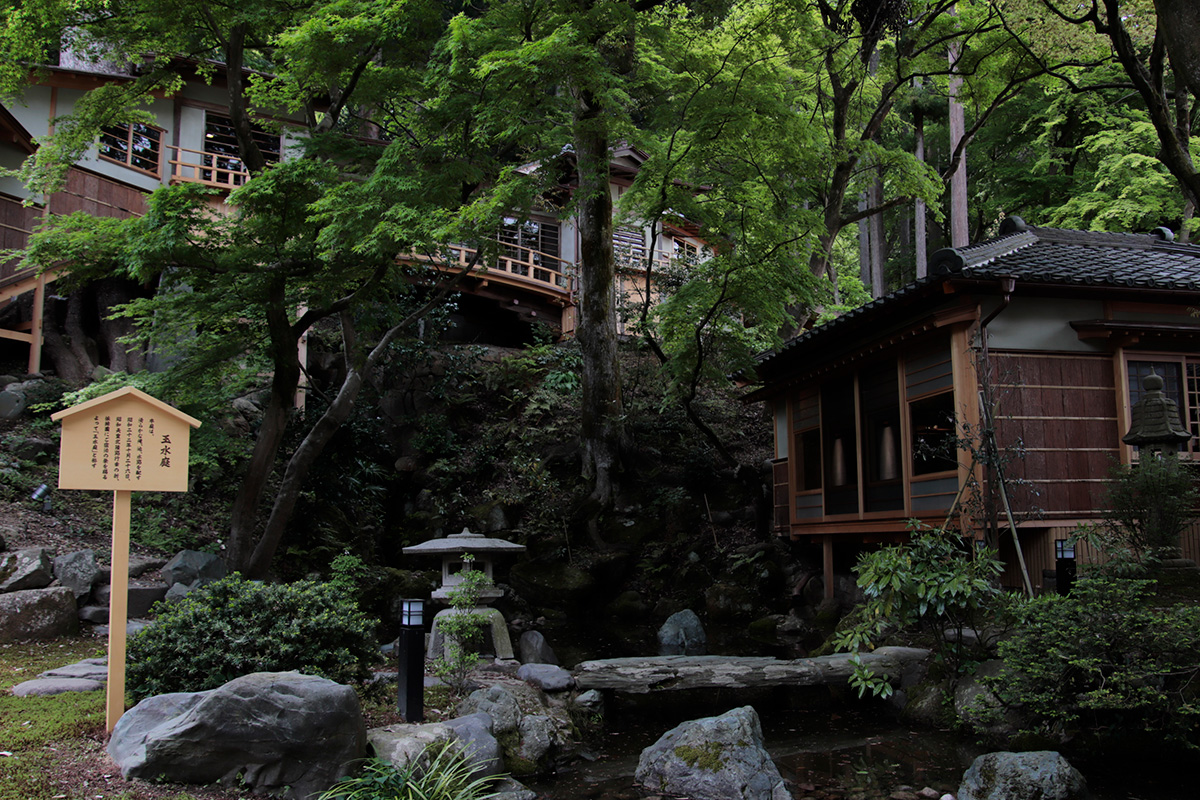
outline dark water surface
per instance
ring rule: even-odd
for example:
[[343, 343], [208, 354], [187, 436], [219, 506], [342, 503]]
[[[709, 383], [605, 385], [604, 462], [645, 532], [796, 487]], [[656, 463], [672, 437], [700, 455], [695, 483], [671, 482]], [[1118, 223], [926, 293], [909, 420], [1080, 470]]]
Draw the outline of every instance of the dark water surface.
[[[764, 708], [756, 701], [769, 751], [797, 800], [884, 800], [900, 792], [915, 792], [927, 787], [955, 795], [964, 772], [975, 758], [990, 749], [961, 739], [946, 731], [915, 729], [898, 724], [881, 708], [869, 706], [810, 709], [787, 708], [787, 704], [773, 701]], [[609, 726], [591, 760], [580, 761], [551, 780], [530, 784], [546, 800], [633, 799], [647, 794], [634, 786], [633, 777], [640, 752], [681, 720], [720, 712], [700, 708], [691, 717], [679, 715], [679, 707], [660, 712], [642, 708], [612, 715]], [[1200, 800], [1200, 756], [1190, 762], [1153, 767], [1134, 760], [1126, 764], [1074, 764], [1084, 773], [1095, 800]]]

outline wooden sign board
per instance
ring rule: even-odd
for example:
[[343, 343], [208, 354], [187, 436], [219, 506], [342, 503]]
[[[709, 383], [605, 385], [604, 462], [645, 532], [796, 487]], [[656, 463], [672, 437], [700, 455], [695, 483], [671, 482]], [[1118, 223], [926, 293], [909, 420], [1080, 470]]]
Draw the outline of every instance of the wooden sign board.
[[108, 676], [106, 688], [106, 724], [110, 733], [124, 712], [131, 502], [132, 491], [187, 492], [190, 430], [201, 422], [130, 386], [53, 414], [52, 419], [62, 423], [59, 472], [59, 489], [110, 490], [114, 492], [109, 619]]
[[51, 419], [62, 422], [59, 474], [59, 489], [187, 492], [190, 429], [200, 425], [199, 421], [132, 387], [127, 387], [53, 414]]

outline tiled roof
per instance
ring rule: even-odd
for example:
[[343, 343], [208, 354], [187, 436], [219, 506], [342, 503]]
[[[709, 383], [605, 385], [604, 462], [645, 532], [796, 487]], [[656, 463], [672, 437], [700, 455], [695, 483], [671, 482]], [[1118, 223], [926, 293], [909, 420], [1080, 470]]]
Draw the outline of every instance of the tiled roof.
[[1011, 275], [1025, 283], [1135, 287], [1200, 291], [1200, 246], [1174, 243], [1166, 228], [1146, 235], [1093, 232], [1030, 227], [1017, 223], [1020, 227], [1014, 232], [967, 248], [942, 250], [932, 256], [931, 271], [941, 274], [957, 274], [965, 277], [990, 278]]
[[823, 348], [822, 344], [882, 317], [886, 312], [941, 296], [935, 287], [951, 279], [996, 280], [1003, 277], [1016, 277], [1018, 286], [1034, 284], [1045, 286], [1083, 286], [1200, 292], [1200, 245], [1174, 243], [1171, 232], [1163, 227], [1150, 234], [1127, 234], [1036, 228], [1015, 217], [1004, 220], [999, 237], [963, 248], [940, 250], [930, 258], [930, 275], [789, 340], [779, 348], [757, 356], [760, 372], [770, 371], [771, 363], [778, 356]]

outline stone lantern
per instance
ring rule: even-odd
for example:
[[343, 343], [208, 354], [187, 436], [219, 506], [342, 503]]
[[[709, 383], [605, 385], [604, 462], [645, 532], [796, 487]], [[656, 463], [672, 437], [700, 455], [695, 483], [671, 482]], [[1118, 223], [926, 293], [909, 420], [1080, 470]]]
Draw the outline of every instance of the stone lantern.
[[[484, 572], [490, 582], [493, 577], [493, 560], [495, 555], [502, 553], [520, 553], [526, 550], [526, 546], [504, 540], [487, 537], [464, 528], [462, 532], [403, 548], [403, 555], [437, 555], [442, 557], [442, 585], [431, 593], [431, 598], [449, 603], [451, 591], [461, 582], [466, 563], [465, 555], [469, 553], [474, 559], [470, 568]], [[481, 592], [479, 600], [484, 607], [470, 609], [488, 618], [489, 622], [488, 638], [493, 646], [496, 657], [510, 659], [515, 657], [504, 617], [498, 610], [485, 606], [502, 596], [503, 592], [492, 585]], [[440, 657], [444, 642], [439, 627], [439, 619], [455, 610], [445, 608], [435, 616], [427, 653], [428, 658]]]
[[1162, 377], [1152, 371], [1143, 380], [1144, 395], [1131, 409], [1130, 431], [1121, 439], [1124, 443], [1152, 450], [1159, 453], [1174, 453], [1178, 446], [1189, 440], [1192, 435], [1180, 422], [1177, 403], [1162, 393], [1164, 382]]

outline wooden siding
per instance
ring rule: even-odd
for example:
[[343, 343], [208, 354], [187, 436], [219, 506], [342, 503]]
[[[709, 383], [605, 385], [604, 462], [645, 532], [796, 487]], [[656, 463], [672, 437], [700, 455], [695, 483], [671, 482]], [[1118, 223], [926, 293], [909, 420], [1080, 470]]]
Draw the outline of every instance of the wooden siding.
[[[1076, 525], [1039, 528], [1019, 528], [1018, 534], [1035, 591], [1052, 592], [1056, 589], [1046, 573], [1055, 570], [1055, 540], [1066, 540], [1076, 532]], [[1004, 531], [1001, 544], [1001, 557], [1005, 562], [1005, 570], [1001, 577], [1001, 584], [1007, 588], [1020, 588], [1021, 578], [1010, 536]], [[1196, 520], [1181, 534], [1182, 557], [1200, 562], [1200, 520]], [[1085, 541], [1079, 541], [1075, 548], [1076, 564], [1081, 565], [1103, 563], [1106, 559], [1104, 554], [1093, 548]]]
[[[90, 216], [124, 218], [143, 215], [147, 208], [146, 194], [138, 189], [96, 174], [73, 168], [68, 173], [64, 188], [50, 196], [49, 210], [51, 214], [60, 216], [83, 211]], [[0, 250], [24, 248], [28, 244], [29, 235], [44, 212], [40, 207], [24, 207], [19, 200], [0, 195]], [[17, 274], [15, 258], [0, 264], [0, 282], [7, 281]]]
[[64, 215], [82, 211], [92, 216], [124, 218], [145, 215], [147, 208], [146, 195], [139, 189], [96, 174], [73, 168], [69, 171], [64, 188], [50, 197], [50, 212], [55, 215]]
[[[20, 201], [6, 196], [0, 196], [0, 250], [21, 249], [27, 245], [29, 235], [36, 221], [41, 215], [41, 210], [34, 207], [23, 207]], [[15, 274], [17, 259], [11, 259], [0, 263], [0, 281], [7, 280]]]
[[1024, 456], [1013, 460], [1007, 467], [1008, 477], [1025, 482], [1026, 511], [1035, 512], [1043, 518], [1092, 516], [1102, 505], [1107, 474], [1119, 455], [1119, 433], [1112, 356], [993, 353], [999, 407], [996, 423], [999, 445], [1011, 448], [1019, 443]]

